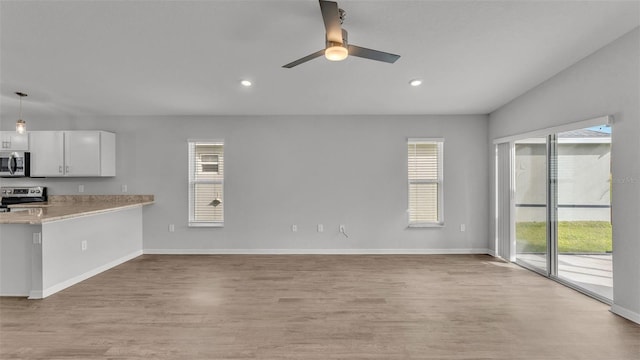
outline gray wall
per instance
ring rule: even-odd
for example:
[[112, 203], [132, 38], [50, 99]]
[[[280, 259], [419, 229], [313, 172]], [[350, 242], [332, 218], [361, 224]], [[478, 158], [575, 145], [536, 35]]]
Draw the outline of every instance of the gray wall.
[[[486, 252], [488, 245], [488, 150], [488, 116], [304, 116], [179, 118], [145, 117], [109, 117], [50, 119], [28, 118], [29, 130], [100, 129], [117, 133], [117, 177], [110, 179], [4, 179], [3, 184], [43, 183], [50, 186], [51, 194], [75, 194], [79, 184], [85, 185], [85, 194], [116, 194], [125, 183], [130, 193], [155, 195], [157, 203], [144, 209], [144, 249], [149, 252], [189, 253], [210, 252], [438, 252], [446, 253]], [[443, 228], [407, 229], [407, 137], [441, 137], [445, 138], [444, 159], [444, 198], [445, 224]], [[188, 138], [225, 140], [225, 228], [187, 228], [187, 142]], [[338, 233], [339, 224], [345, 224], [348, 239]], [[325, 231], [317, 234], [316, 224], [323, 224]], [[168, 233], [168, 224], [175, 224], [175, 233]], [[298, 224], [298, 233], [291, 232], [291, 224]], [[460, 224], [466, 224], [466, 232], [460, 232]], [[2, 124], [8, 129], [13, 124]]]
[[[614, 305], [612, 309], [640, 322], [640, 168], [638, 159], [640, 152], [640, 32], [637, 27], [631, 32], [558, 74], [547, 81], [494, 112], [490, 115], [489, 130], [490, 139], [498, 138], [607, 115], [614, 115], [612, 139], [612, 196]], [[495, 163], [491, 160], [492, 169]]]

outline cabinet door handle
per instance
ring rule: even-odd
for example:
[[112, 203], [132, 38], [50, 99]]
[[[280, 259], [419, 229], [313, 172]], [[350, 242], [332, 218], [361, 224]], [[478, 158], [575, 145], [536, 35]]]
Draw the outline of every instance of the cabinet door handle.
[[59, 173], [63, 173], [63, 168], [61, 164], [59, 167]]
[[70, 166], [67, 165], [65, 169], [66, 174], [67, 173], [70, 173]]

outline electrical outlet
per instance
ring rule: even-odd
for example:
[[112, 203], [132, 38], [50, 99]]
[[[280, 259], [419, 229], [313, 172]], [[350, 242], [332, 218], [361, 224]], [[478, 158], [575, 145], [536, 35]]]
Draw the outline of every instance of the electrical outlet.
[[291, 226], [291, 230], [292, 232], [296, 232], [298, 231], [297, 224], [296, 226], [295, 224]]
[[128, 188], [126, 184], [123, 184], [121, 187], [121, 192], [124, 193], [128, 192]]
[[318, 224], [317, 227], [317, 231], [320, 233], [324, 231], [324, 229], [323, 224]]
[[465, 224], [461, 224], [460, 226], [460, 230], [461, 232], [465, 232], [466, 230], [466, 226]]
[[169, 224], [168, 229], [169, 232], [175, 232], [175, 225], [173, 224]]
[[33, 233], [33, 244], [41, 244], [42, 240], [41, 235], [41, 233]]
[[83, 240], [82, 242], [81, 240], [81, 249], [82, 251], [86, 251], [87, 249], [87, 240]]
[[78, 192], [80, 193], [84, 193], [84, 185], [78, 185]]

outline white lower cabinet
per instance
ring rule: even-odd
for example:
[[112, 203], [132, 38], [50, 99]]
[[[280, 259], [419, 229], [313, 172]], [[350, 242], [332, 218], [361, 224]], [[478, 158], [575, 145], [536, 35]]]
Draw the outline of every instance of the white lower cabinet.
[[31, 177], [104, 177], [115, 176], [115, 134], [103, 131], [34, 131], [29, 133], [29, 137], [31, 156]]

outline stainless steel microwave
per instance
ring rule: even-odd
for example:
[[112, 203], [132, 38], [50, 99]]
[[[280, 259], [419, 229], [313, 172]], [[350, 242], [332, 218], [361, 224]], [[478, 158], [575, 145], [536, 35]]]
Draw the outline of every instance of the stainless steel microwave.
[[0, 152], [0, 177], [30, 177], [30, 153], [22, 151], [7, 151], [5, 152]]

